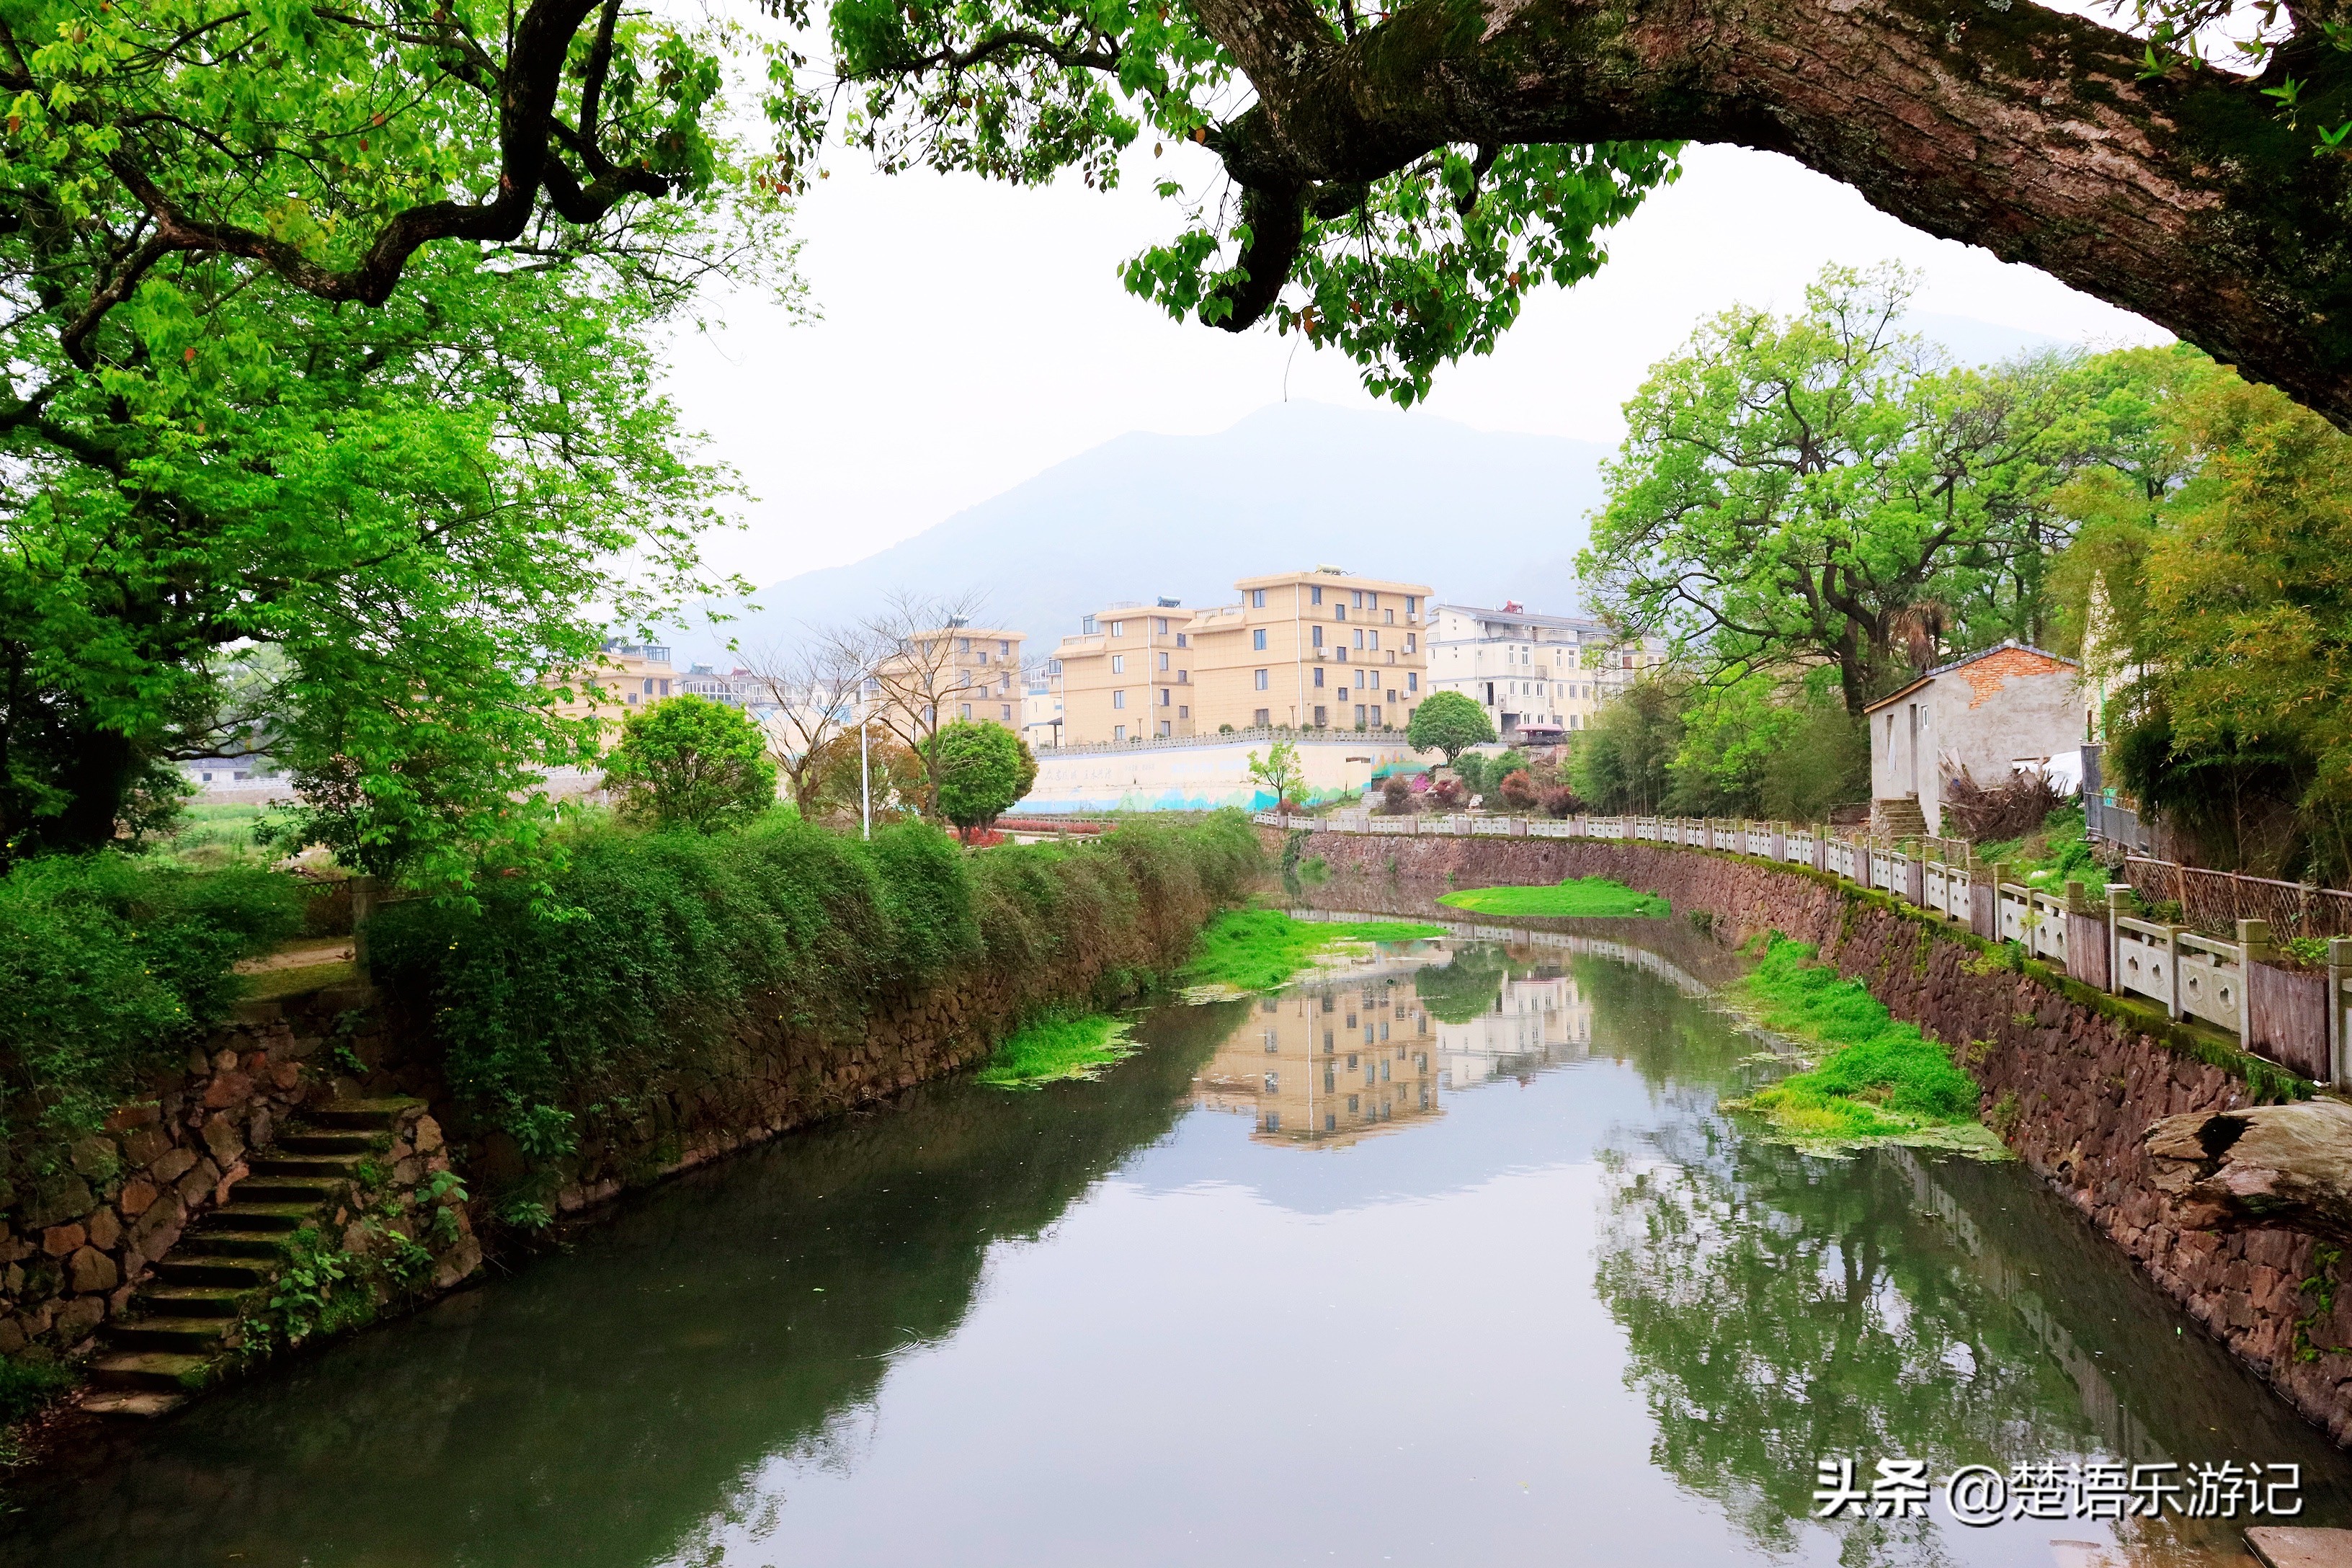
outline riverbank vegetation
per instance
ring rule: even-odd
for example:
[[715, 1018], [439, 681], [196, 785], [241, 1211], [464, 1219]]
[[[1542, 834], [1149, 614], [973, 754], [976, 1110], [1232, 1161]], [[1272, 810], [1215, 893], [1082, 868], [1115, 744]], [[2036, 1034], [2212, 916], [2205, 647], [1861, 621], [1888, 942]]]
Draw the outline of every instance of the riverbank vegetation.
[[1400, 921], [1328, 922], [1299, 921], [1278, 910], [1228, 910], [1206, 924], [1181, 976], [1188, 986], [1225, 995], [1270, 989], [1313, 966], [1323, 955], [1350, 945], [1412, 941], [1444, 936], [1446, 929], [1435, 924]]
[[1761, 940], [1759, 963], [1733, 991], [1766, 1028], [1826, 1050], [1818, 1064], [1758, 1090], [1739, 1107], [1762, 1116], [1777, 1132], [1797, 1141], [1832, 1144], [1890, 1141], [1988, 1142], [1967, 1131], [1976, 1127], [1979, 1089], [1941, 1045], [1925, 1037], [1916, 1026], [1895, 1020], [1864, 986], [1816, 962], [1817, 949], [1774, 933]]
[[1024, 1026], [1001, 1044], [977, 1075], [979, 1081], [991, 1087], [1013, 1089], [1036, 1089], [1049, 1083], [1093, 1079], [1106, 1067], [1133, 1053], [1128, 1025], [1106, 1014], [1095, 1013], [1074, 1016], [1047, 1016]]
[[474, 902], [420, 900], [384, 908], [371, 925], [371, 963], [377, 983], [428, 1017], [442, 1071], [457, 1100], [538, 1163], [562, 1159], [602, 1118], [631, 1119], [650, 1084], [733, 1042], [855, 1030], [876, 1006], [966, 973], [982, 973], [1024, 1014], [1118, 1000], [1173, 968], [1213, 910], [1239, 900], [1263, 868], [1263, 853], [1245, 818], [1230, 811], [1185, 826], [1130, 823], [1092, 843], [1002, 847], [968, 854], [938, 827], [894, 824], [864, 841], [776, 813], [734, 834], [632, 833], [604, 826], [572, 834], [543, 874], [486, 884]]
[[1641, 892], [1606, 877], [1570, 879], [1555, 885], [1507, 886], [1457, 890], [1440, 896], [1439, 903], [1477, 913], [1507, 916], [1552, 916], [1580, 918], [1665, 917], [1672, 912], [1667, 900], [1654, 894]]

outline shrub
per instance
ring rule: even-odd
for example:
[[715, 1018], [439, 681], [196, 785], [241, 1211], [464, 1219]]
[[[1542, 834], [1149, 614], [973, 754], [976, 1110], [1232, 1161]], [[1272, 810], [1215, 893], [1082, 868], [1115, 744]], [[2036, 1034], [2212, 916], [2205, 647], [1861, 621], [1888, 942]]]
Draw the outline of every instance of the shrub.
[[957, 721], [943, 727], [934, 738], [929, 751], [939, 783], [938, 800], [940, 812], [969, 842], [972, 830], [991, 828], [1001, 815], [1026, 795], [1037, 776], [1037, 763], [1025, 743], [1010, 730], [993, 722]]
[[20, 863], [0, 884], [0, 1179], [39, 1178], [58, 1171], [65, 1143], [99, 1128], [107, 1111], [134, 1091], [139, 1079], [226, 1016], [240, 990], [231, 965], [300, 929], [305, 892], [292, 878], [252, 866], [199, 873], [104, 851], [91, 856], [56, 856]]
[[1505, 774], [1498, 783], [1496, 792], [1503, 805], [1512, 809], [1525, 811], [1535, 807], [1538, 801], [1538, 790], [1527, 770], [1521, 767]]
[[1558, 819], [1565, 819], [1588, 811], [1587, 805], [1576, 794], [1572, 788], [1559, 786], [1543, 792], [1541, 799], [1542, 807], [1549, 816]]
[[1459, 778], [1440, 778], [1432, 784], [1429, 793], [1433, 804], [1444, 810], [1459, 810], [1466, 801], [1468, 792]]
[[1391, 773], [1381, 784], [1384, 812], [1392, 816], [1411, 815], [1412, 809], [1412, 789], [1410, 778], [1403, 774]]
[[776, 771], [765, 754], [765, 736], [755, 722], [740, 710], [688, 694], [667, 699], [629, 714], [610, 759], [605, 784], [614, 794], [623, 820], [707, 834], [751, 821], [773, 807], [776, 797]]
[[1195, 825], [1131, 824], [1090, 843], [1002, 847], [966, 856], [939, 829], [915, 822], [880, 827], [868, 842], [775, 814], [744, 833], [712, 837], [592, 828], [578, 835], [534, 901], [523, 879], [487, 889], [477, 909], [422, 902], [388, 906], [371, 926], [372, 967], [386, 990], [417, 998], [429, 1012], [446, 1079], [463, 1107], [542, 1159], [557, 1157], [604, 1116], [635, 1117], [633, 1107], [662, 1076], [735, 1040], [774, 1043], [796, 1030], [856, 1030], [877, 1003], [982, 965], [1022, 1011], [1132, 985], [1156, 964], [1173, 963], [1213, 908], [1237, 899], [1262, 868], [1263, 853], [1244, 816], [1227, 811]]

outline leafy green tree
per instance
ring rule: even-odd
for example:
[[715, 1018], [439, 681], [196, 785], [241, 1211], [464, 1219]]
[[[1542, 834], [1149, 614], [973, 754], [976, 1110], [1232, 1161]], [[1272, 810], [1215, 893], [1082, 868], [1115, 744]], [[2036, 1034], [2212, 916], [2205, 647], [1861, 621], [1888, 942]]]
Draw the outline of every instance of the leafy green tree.
[[[520, 24], [467, 5], [276, 16], [192, 0], [100, 8], [42, 1], [0, 20], [12, 100], [0, 175], [0, 272], [19, 306], [0, 323], [11, 372], [0, 409], [8, 474], [0, 500], [0, 838], [11, 855], [106, 843], [156, 799], [172, 761], [227, 745], [263, 745], [313, 792], [302, 828], [369, 863], [463, 882], [485, 842], [539, 832], [538, 768], [586, 760], [593, 731], [557, 717], [561, 675], [588, 663], [604, 636], [587, 605], [635, 624], [715, 585], [694, 544], [733, 486], [699, 460], [659, 392], [655, 341], [715, 268], [785, 278], [776, 167], [701, 126], [723, 107], [722, 37], [604, 10], [569, 78], [551, 66], [539, 89], [509, 73], [505, 55], [545, 33], [545, 11]], [[506, 132], [561, 124], [568, 157], [501, 184]]]
[[1811, 672], [1812, 679], [1786, 682], [1755, 672], [1727, 682], [1693, 687], [1679, 711], [1683, 735], [1668, 765], [1672, 784], [1664, 808], [1675, 815], [1754, 816], [1804, 822], [1823, 820], [1832, 806], [1869, 797], [1869, 758], [1864, 728], [1837, 701], [1824, 668]]
[[2112, 691], [2108, 718], [2119, 782], [2183, 830], [2209, 862], [2338, 880], [2352, 871], [2352, 439], [2278, 393], [2221, 373], [2176, 377], [2159, 405], [2181, 482], [2168, 488], [2139, 485], [2119, 473], [2086, 474], [2061, 494], [2084, 528], [2063, 576], [2075, 595], [2089, 675]]
[[1671, 766], [1684, 734], [1680, 692], [1663, 679], [1640, 681], [1603, 707], [1590, 728], [1577, 733], [1568, 768], [1571, 787], [1599, 812], [1654, 815], [1661, 810], [1672, 786]]
[[1297, 745], [1290, 741], [1276, 741], [1272, 744], [1264, 759], [1254, 750], [1247, 755], [1247, 772], [1274, 795], [1277, 809], [1286, 809], [1299, 802], [1305, 792], [1306, 783], [1303, 760]]
[[621, 816], [644, 825], [711, 833], [753, 821], [774, 806], [777, 795], [776, 769], [766, 754], [765, 736], [757, 724], [740, 710], [688, 693], [662, 700], [631, 713], [608, 760], [605, 784], [617, 799]]
[[1461, 752], [1473, 746], [1494, 742], [1497, 735], [1483, 708], [1465, 694], [1449, 689], [1431, 693], [1413, 710], [1407, 730], [1407, 742], [1418, 751], [1440, 751], [1450, 767], [1454, 765]]
[[1600, 606], [1631, 625], [1666, 631], [1702, 672], [1741, 666], [1830, 665], [1852, 713], [1891, 688], [1906, 669], [1933, 662], [1948, 604], [1965, 586], [1980, 584], [2013, 557], [2045, 553], [2052, 541], [2045, 468], [2022, 380], [1945, 372], [1925, 342], [1896, 331], [1914, 280], [1898, 267], [1864, 274], [1832, 267], [1807, 291], [1807, 311], [1791, 321], [1738, 307], [1704, 325], [1682, 353], [1657, 366], [1628, 408], [1629, 437], [1608, 473], [1610, 499], [1579, 565]]
[[1025, 742], [1010, 730], [992, 721], [957, 721], [940, 728], [931, 741], [931, 768], [940, 812], [968, 843], [972, 831], [992, 828], [998, 818], [1029, 793], [1038, 772], [1037, 763]]

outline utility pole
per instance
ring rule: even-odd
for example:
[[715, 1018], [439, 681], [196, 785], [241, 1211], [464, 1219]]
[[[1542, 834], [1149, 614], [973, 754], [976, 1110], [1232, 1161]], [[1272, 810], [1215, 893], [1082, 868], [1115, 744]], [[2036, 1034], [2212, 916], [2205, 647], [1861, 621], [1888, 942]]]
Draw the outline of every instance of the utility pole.
[[870, 694], [868, 682], [861, 678], [860, 684], [861, 714], [860, 722], [861, 795], [862, 839], [871, 840], [871, 823], [870, 768], [868, 746], [868, 719], [870, 711]]

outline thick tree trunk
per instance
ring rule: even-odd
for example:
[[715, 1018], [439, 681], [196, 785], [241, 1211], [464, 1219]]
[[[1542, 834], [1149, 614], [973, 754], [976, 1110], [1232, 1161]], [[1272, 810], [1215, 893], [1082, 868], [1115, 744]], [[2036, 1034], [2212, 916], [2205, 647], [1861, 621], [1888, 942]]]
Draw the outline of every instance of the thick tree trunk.
[[[2315, 137], [2281, 121], [2258, 81], [2206, 69], [2143, 79], [2141, 45], [2116, 30], [2022, 0], [1411, 0], [1389, 19], [1344, 41], [1306, 0], [1203, 0], [1202, 20], [1249, 73], [1260, 102], [1211, 139], [1253, 204], [1252, 278], [1228, 325], [1237, 330], [1263, 312], [1295, 257], [1298, 225], [1276, 220], [1315, 201], [1318, 187], [1378, 178], [1443, 145], [1667, 140], [1735, 143], [1785, 153], [1855, 188], [1879, 208], [1930, 234], [1975, 243], [2152, 320], [2335, 419], [2352, 426], [2351, 159], [2313, 155]], [[2321, 43], [2297, 41], [2275, 57], [2270, 71], [2305, 82], [2305, 100], [2339, 104], [2352, 59]]]
[[2180, 1223], [2192, 1227], [2284, 1226], [2352, 1241], [2352, 1107], [2333, 1100], [2318, 1099], [2287, 1105], [2175, 1116], [2153, 1123], [2142, 1136], [2154, 1184], [2181, 1204]]

